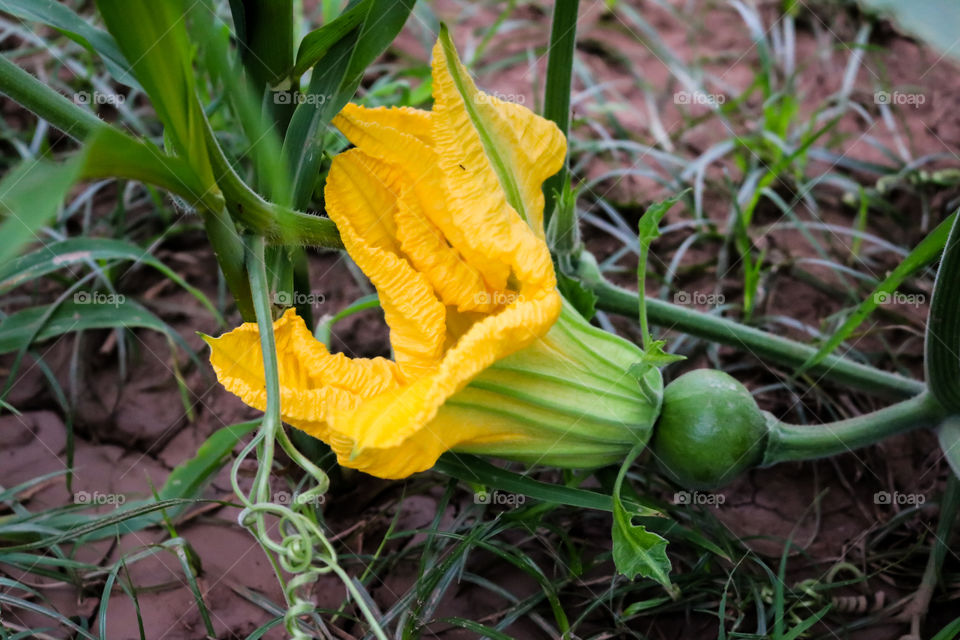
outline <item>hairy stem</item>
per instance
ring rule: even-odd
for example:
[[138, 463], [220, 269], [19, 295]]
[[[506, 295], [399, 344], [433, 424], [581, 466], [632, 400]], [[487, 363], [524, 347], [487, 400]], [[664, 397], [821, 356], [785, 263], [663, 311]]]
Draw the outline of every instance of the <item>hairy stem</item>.
[[794, 425], [781, 422], [770, 416], [768, 423], [768, 439], [762, 466], [770, 466], [781, 462], [824, 458], [867, 446], [891, 436], [924, 427], [933, 427], [946, 417], [946, 411], [931, 394], [925, 392], [915, 397], [874, 412], [853, 418], [819, 425]]
[[[788, 367], [799, 367], [817, 352], [813, 347], [729, 320], [656, 299], [647, 299], [645, 305], [651, 323], [719, 343], [732, 346], [766, 360]], [[922, 382], [884, 371], [831, 354], [808, 372], [819, 380], [827, 380], [884, 397], [899, 399], [915, 396], [923, 392], [926, 387]], [[607, 281], [600, 272], [591, 255], [580, 257], [577, 274], [585, 285], [597, 295], [597, 308], [630, 317], [636, 317], [639, 294], [621, 288]]]

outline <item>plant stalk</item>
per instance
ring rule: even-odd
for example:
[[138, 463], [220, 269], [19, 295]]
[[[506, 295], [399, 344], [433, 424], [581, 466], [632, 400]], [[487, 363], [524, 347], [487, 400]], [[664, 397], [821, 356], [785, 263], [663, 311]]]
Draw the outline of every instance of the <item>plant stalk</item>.
[[[557, 124], [564, 136], [568, 137], [570, 114], [570, 105], [572, 78], [572, 68], [574, 60], [579, 0], [562, 0], [555, 2], [553, 16], [547, 66], [543, 116]], [[543, 188], [545, 197], [544, 218], [544, 227], [546, 228], [555, 205], [556, 197], [563, 187], [567, 177], [566, 162], [559, 172], [546, 181]]]
[[[732, 321], [656, 299], [646, 299], [646, 309], [651, 323], [743, 350], [763, 359], [788, 367], [799, 367], [818, 352], [813, 347]], [[807, 372], [818, 377], [816, 381], [827, 380], [883, 397], [898, 399], [913, 397], [924, 392], [926, 388], [924, 383], [830, 354]], [[637, 317], [638, 294], [615, 285], [604, 279], [591, 255], [581, 254], [577, 272], [584, 285], [598, 295], [597, 308], [629, 317]]]
[[770, 466], [787, 461], [807, 460], [827, 457], [847, 452], [873, 444], [891, 436], [925, 427], [933, 427], [946, 417], [947, 412], [929, 392], [924, 392], [917, 396], [878, 411], [848, 419], [819, 425], [794, 425], [781, 422], [772, 416], [768, 416], [768, 438], [762, 466]]

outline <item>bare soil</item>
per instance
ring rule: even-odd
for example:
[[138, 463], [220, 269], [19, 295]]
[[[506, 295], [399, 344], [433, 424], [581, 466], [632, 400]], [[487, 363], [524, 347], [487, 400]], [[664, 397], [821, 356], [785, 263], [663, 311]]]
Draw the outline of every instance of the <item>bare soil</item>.
[[[926, 558], [906, 551], [932, 534], [937, 509], [927, 507], [904, 519], [890, 540], [873, 539], [883, 524], [898, 516], [903, 506], [874, 504], [876, 491], [918, 493], [933, 499], [946, 477], [934, 437], [920, 432], [834, 459], [753, 471], [723, 492], [726, 501], [714, 510], [717, 519], [750, 550], [775, 563], [789, 537], [799, 547], [791, 553], [787, 586], [821, 576], [844, 560], [871, 576], [849, 595], [864, 595], [872, 608], [879, 592], [887, 604], [908, 595], [918, 587], [913, 574], [895, 575], [867, 563], [866, 546], [904, 552], [903, 563], [921, 567]], [[67, 337], [39, 350], [58, 378], [77, 397], [73, 494], [58, 477], [31, 490], [28, 503], [33, 511], [71, 503], [81, 492], [146, 497], [216, 429], [257, 415], [217, 386], [208, 366], [199, 369], [155, 334], [137, 332], [126, 380], [118, 378], [116, 340], [104, 331], [83, 337], [79, 372], [70, 373], [75, 340]], [[236, 524], [237, 508], [204, 509], [176, 527], [202, 560], [200, 586], [219, 638], [242, 638], [272, 617], [249, 600], [252, 592], [283, 602], [271, 569], [253, 539]], [[913, 157], [936, 153], [954, 154], [960, 146], [957, 69], [909, 39], [888, 32], [881, 48], [869, 50], [857, 90], [871, 94], [879, 78], [918, 90], [928, 97], [924, 105], [899, 111]], [[605, 13], [602, 2], [583, 2], [578, 53], [590, 70], [636, 109], [619, 115], [638, 141], [651, 142], [651, 120], [644, 106], [644, 90], [656, 96], [666, 130], [683, 125], [670, 96], [676, 88], [666, 66], [631, 28]], [[44, 473], [65, 470], [66, 427], [39, 368], [28, 362], [9, 399], [23, 414], [0, 416], [0, 486], [9, 487]], [[399, 508], [398, 531], [423, 527], [435, 516], [440, 494], [404, 492], [404, 483], [388, 483], [358, 474], [348, 474], [324, 508], [333, 534], [345, 533], [339, 542], [357, 554], [371, 553]], [[757, 58], [743, 24], [732, 9], [715, 6], [688, 16], [696, 24], [710, 26], [691, 38], [691, 28], [649, 2], [636, 3], [663, 39], [686, 59], [705, 58], [710, 70], [723, 74], [732, 95], [747, 87]], [[136, 588], [147, 638], [171, 640], [203, 637], [202, 621], [175, 555], [163, 551], [130, 567], [127, 577]], [[811, 25], [797, 33], [799, 64], [808, 68], [797, 91], [808, 114], [840, 86], [845, 42], [853, 39], [853, 21]], [[196, 331], [215, 334], [219, 330], [194, 299], [147, 270], [137, 269], [124, 279], [124, 286], [179, 331], [192, 347], [203, 353]], [[761, 308], [766, 316], [782, 315], [814, 325], [846, 304], [784, 273], [768, 284]], [[363, 293], [340, 255], [318, 254], [311, 256], [312, 282], [325, 299], [317, 314], [334, 313]], [[211, 296], [216, 294], [215, 264], [201, 236], [186, 236], [164, 246], [158, 256]], [[389, 355], [380, 314], [366, 311], [336, 326], [334, 348], [354, 356]], [[516, 64], [479, 76], [480, 85], [534, 107], [547, 60], [537, 53], [535, 65]], [[438, 609], [438, 616], [491, 620], [507, 603], [466, 582], [451, 590]], [[852, 116], [841, 125], [844, 153], [863, 162], [884, 160], [865, 134], [894, 146], [894, 135], [880, 124], [869, 128]], [[85, 591], [40, 581], [35, 584], [63, 614], [96, 620], [98, 584]], [[101, 563], [164, 540], [167, 532], [153, 529], [82, 547], [79, 559]], [[454, 37], [462, 51], [470, 51], [497, 11], [478, 3], [473, 16], [458, 20], [459, 5], [439, 1], [437, 16], [457, 25]], [[526, 575], [494, 557], [480, 554], [471, 559], [470, 570], [522, 597], [538, 588]], [[717, 621], [706, 614], [687, 619], [666, 616], [641, 630], [655, 638], [714, 637]], [[488, 49], [503, 58], [548, 41], [549, 15], [493, 40]], [[886, 331], [888, 340], [903, 342], [902, 362], [921, 374], [922, 341], [915, 330], [927, 309], [900, 309], [911, 317]], [[118, 640], [139, 637], [136, 612], [131, 599], [118, 589], [109, 602], [107, 637]], [[636, 209], [664, 195], [655, 183], [633, 177], [603, 185], [611, 199]], [[384, 611], [416, 580], [417, 566], [402, 564], [374, 581], [372, 596]], [[813, 397], [800, 399], [772, 391], [759, 398], [766, 409], [795, 418], [800, 404], [814, 417], [822, 411]], [[570, 524], [575, 538], [598, 541], [609, 535], [609, 522], [599, 514], [580, 514]], [[911, 246], [923, 233], [916, 220], [895, 229], [888, 220], [871, 219], [869, 231]], [[713, 127], [690, 128], [675, 144], [696, 155], [727, 134]], [[783, 373], [749, 358], [737, 376], [754, 387], [780, 380]], [[344, 597], [344, 587], [333, 577], [318, 581], [314, 595], [319, 605], [336, 609]], [[785, 260], [803, 255], [795, 232], [778, 232], [763, 240]], [[604, 574], [587, 576], [562, 597], [573, 608], [590, 601], [592, 580], [609, 581], [613, 567]], [[935, 599], [927, 628], [937, 629], [956, 613], [955, 599]], [[400, 37], [396, 49], [425, 60], [418, 24]], [[854, 414], [880, 405], [875, 400], [833, 389]], [[882, 640], [907, 633], [904, 625], [867, 629], [854, 637]], [[525, 618], [506, 630], [516, 638], [543, 638], [543, 632]], [[34, 615], [4, 610], [4, 620], [25, 626], [50, 624]], [[222, 472], [207, 491], [209, 497], [230, 500], [230, 483]], [[665, 263], [682, 238], [666, 236], [654, 249]], [[174, 358], [190, 389], [186, 410], [172, 373]], [[601, 256], [614, 247], [595, 231], [587, 235], [588, 246]], [[683, 285], [711, 291], [716, 273], [701, 273]], [[440, 638], [475, 637], [439, 624], [424, 636]], [[850, 227], [853, 213], [838, 202], [826, 215]], [[717, 201], [704, 205], [710, 219], [724, 221], [728, 204]], [[577, 115], [602, 120], [597, 105], [587, 99], [577, 105]], [[580, 178], [590, 178], [611, 167], [596, 162]], [[731, 349], [718, 350], [722, 360], [743, 360]], [[677, 209], [670, 214], [673, 223], [690, 213]], [[459, 507], [453, 503], [443, 517], [451, 520]], [[742, 60], [719, 54], [744, 51]], [[737, 295], [733, 278], [727, 295]], [[624, 259], [626, 274], [636, 266]], [[346, 634], [357, 630], [344, 620]], [[277, 629], [264, 637], [284, 637]]]

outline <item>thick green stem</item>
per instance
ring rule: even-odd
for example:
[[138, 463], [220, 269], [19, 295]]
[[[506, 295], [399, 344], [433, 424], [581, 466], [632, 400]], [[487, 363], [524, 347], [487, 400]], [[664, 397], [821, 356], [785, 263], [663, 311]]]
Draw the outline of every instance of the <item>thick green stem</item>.
[[781, 462], [822, 458], [847, 452], [873, 444], [891, 436], [924, 427], [933, 427], [946, 416], [946, 412], [930, 393], [924, 393], [881, 410], [846, 420], [818, 425], [794, 425], [783, 423], [769, 415], [768, 422], [768, 438], [762, 466], [770, 466]]
[[0, 56], [0, 91], [16, 102], [76, 140], [83, 141], [99, 128], [107, 125], [92, 113], [80, 107], [24, 70], [4, 56]]
[[231, 215], [240, 224], [271, 239], [287, 244], [304, 244], [336, 249], [342, 248], [339, 234], [332, 220], [300, 212], [263, 199], [244, 182], [233, 168], [220, 147], [208, 122], [204, 122], [204, 130], [211, 162], [217, 181], [227, 200]]
[[[572, 70], [574, 58], [579, 0], [558, 0], [554, 5], [549, 53], [547, 65], [544, 110], [544, 117], [555, 122], [566, 137], [569, 129]], [[544, 213], [544, 224], [546, 228], [554, 208], [556, 194], [560, 192], [566, 180], [567, 169], [566, 164], [559, 172], [547, 180], [544, 185], [545, 204]]]
[[[788, 367], [799, 367], [817, 352], [815, 348], [732, 321], [655, 299], [648, 299], [645, 306], [651, 323], [747, 351], [760, 358]], [[884, 397], [900, 399], [915, 396], [925, 391], [925, 385], [921, 382], [890, 373], [831, 354], [808, 372], [819, 378], [852, 387]], [[636, 317], [639, 294], [620, 288], [604, 279], [591, 256], [581, 256], [577, 272], [583, 283], [598, 296], [597, 308], [630, 317]]]

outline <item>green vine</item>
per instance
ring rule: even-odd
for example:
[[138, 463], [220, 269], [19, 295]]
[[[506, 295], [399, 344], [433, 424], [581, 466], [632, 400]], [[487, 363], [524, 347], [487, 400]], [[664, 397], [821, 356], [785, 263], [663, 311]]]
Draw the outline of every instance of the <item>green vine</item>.
[[[322, 575], [334, 573], [340, 578], [370, 626], [370, 631], [380, 640], [387, 640], [387, 636], [352, 579], [339, 564], [336, 552], [324, 533], [312, 507], [328, 490], [329, 480], [326, 474], [296, 449], [283, 427], [280, 415], [280, 392], [278, 366], [265, 261], [265, 244], [262, 236], [247, 236], [244, 240], [247, 268], [261, 342], [267, 394], [267, 407], [258, 433], [243, 449], [230, 470], [233, 489], [244, 508], [238, 519], [239, 523], [251, 531], [269, 559], [286, 598], [287, 609], [284, 615], [284, 626], [292, 639], [305, 640], [313, 637], [301, 628], [300, 617], [314, 614], [315, 605], [304, 593]], [[271, 485], [271, 475], [277, 445], [316, 482], [315, 486], [303, 492], [296, 493], [287, 505], [274, 503]], [[256, 450], [257, 470], [249, 493], [244, 492], [237, 480], [242, 463]], [[267, 525], [267, 515], [278, 518], [279, 540]], [[288, 582], [284, 578], [283, 571], [295, 575]]]

